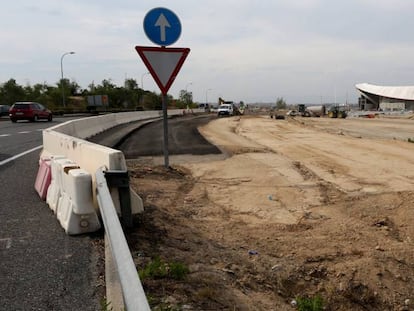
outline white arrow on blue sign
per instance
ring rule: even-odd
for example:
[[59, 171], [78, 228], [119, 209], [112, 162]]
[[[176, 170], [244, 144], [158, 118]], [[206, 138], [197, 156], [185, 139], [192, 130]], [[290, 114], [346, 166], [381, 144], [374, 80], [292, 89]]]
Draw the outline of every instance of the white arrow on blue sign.
[[143, 22], [144, 30], [148, 38], [154, 43], [163, 46], [168, 46], [176, 42], [180, 36], [181, 32], [181, 24], [179, 19], [175, 13], [168, 9], [160, 7], [151, 10], [147, 13], [145, 17]]

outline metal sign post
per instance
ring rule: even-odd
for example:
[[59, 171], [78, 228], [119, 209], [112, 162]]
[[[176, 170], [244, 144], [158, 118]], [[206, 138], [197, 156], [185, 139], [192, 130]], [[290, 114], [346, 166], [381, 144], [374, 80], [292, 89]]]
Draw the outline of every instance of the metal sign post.
[[190, 51], [190, 48], [167, 48], [166, 46], [170, 45], [177, 41], [181, 33], [181, 23], [175, 13], [165, 8], [154, 8], [147, 13], [144, 19], [144, 30], [147, 36], [152, 42], [162, 47], [152, 47], [136, 46], [135, 48], [141, 58], [151, 74], [161, 91], [162, 95], [163, 123], [164, 132], [163, 134], [164, 164], [167, 169], [169, 166], [168, 141], [168, 115], [167, 111], [168, 103], [168, 98], [167, 94], [169, 90]]
[[162, 97], [163, 120], [163, 142], [164, 160], [164, 164], [165, 168], [169, 168], [169, 160], [168, 141], [168, 116], [167, 112], [168, 102], [168, 98], [167, 94], [163, 94]]

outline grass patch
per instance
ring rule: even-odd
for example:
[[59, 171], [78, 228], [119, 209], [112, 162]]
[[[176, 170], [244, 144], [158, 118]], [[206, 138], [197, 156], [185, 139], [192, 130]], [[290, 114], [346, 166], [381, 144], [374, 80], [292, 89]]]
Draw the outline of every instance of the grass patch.
[[413, 143], [414, 143], [414, 138], [408, 138], [408, 142]]
[[180, 280], [184, 279], [189, 272], [189, 270], [187, 266], [182, 263], [177, 262], [173, 262], [169, 264], [169, 273], [170, 277], [176, 280]]
[[189, 272], [188, 268], [185, 264], [177, 262], [173, 262], [169, 263], [163, 261], [157, 256], [142, 270], [139, 273], [140, 279], [143, 280], [147, 278], [155, 279], [170, 278], [176, 280], [182, 280], [186, 277]]
[[321, 297], [320, 296], [316, 296], [311, 298], [304, 297], [300, 297], [296, 298], [297, 305], [297, 309], [300, 311], [322, 311], [323, 309], [323, 301]]
[[111, 306], [111, 302], [109, 302], [105, 299], [103, 299], [100, 301], [101, 311], [113, 311], [113, 307]]

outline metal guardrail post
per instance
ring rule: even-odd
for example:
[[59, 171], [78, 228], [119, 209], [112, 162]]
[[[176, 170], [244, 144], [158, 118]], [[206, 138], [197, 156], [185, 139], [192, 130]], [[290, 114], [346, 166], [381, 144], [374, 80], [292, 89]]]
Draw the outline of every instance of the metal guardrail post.
[[130, 193], [129, 186], [129, 178], [128, 171], [120, 171], [111, 170], [103, 172], [105, 177], [109, 188], [116, 187], [118, 190], [121, 210], [122, 224], [127, 228], [132, 228], [133, 224], [132, 220], [131, 205]]
[[151, 311], [141, 283], [125, 237], [111, 196], [107, 184], [104, 173], [105, 168], [101, 167], [96, 172], [96, 184], [97, 200], [104, 225], [106, 234], [107, 234], [112, 254], [120, 280], [124, 302], [126, 310]]

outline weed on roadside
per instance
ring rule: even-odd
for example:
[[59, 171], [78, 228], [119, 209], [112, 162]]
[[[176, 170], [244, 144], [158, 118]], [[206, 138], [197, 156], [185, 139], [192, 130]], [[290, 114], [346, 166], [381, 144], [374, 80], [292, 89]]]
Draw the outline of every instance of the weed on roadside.
[[323, 301], [321, 297], [320, 296], [316, 296], [311, 298], [304, 297], [300, 297], [296, 298], [297, 305], [297, 309], [300, 311], [322, 311], [323, 309]]
[[143, 270], [139, 271], [139, 275], [141, 280], [145, 280], [146, 278], [159, 279], [166, 278], [170, 278], [176, 280], [183, 280], [189, 272], [188, 268], [185, 264], [177, 262], [173, 262], [169, 263], [163, 261], [157, 256], [148, 264], [146, 266]]
[[113, 311], [113, 307], [111, 306], [111, 302], [109, 302], [105, 299], [103, 299], [100, 301], [101, 311]]

